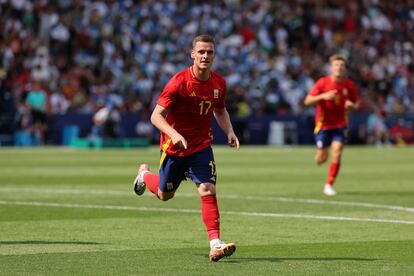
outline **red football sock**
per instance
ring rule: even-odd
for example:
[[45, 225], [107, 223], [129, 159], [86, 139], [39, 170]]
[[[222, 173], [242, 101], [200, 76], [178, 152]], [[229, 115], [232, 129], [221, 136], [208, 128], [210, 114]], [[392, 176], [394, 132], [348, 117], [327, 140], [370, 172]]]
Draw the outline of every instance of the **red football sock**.
[[220, 239], [220, 218], [217, 201], [215, 193], [214, 195], [211, 195], [201, 196], [201, 203], [202, 215], [203, 221], [206, 227], [209, 239], [209, 240], [216, 239]]
[[328, 177], [326, 181], [326, 184], [333, 185], [337, 175], [340, 169], [340, 163], [337, 163], [331, 162], [329, 169]]
[[158, 190], [160, 179], [159, 175], [149, 172], [148, 172], [144, 174], [144, 181], [147, 187], [151, 192], [157, 196], [158, 196]]

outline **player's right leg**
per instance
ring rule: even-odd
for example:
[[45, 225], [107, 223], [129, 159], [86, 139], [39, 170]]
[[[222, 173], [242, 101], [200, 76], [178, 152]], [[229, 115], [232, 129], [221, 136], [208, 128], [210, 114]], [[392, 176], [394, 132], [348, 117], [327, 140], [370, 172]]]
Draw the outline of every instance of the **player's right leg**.
[[145, 191], [147, 187], [151, 192], [157, 196], [158, 196], [159, 175], [150, 172], [150, 169], [148, 164], [141, 164], [139, 167], [138, 171], [133, 183], [134, 185], [134, 191], [138, 196], [142, 195]]
[[160, 175], [156, 174], [150, 172], [149, 166], [146, 164], [140, 164], [137, 175], [134, 181], [134, 191], [137, 195], [141, 196], [145, 191], [147, 187], [156, 197], [163, 201], [166, 201], [174, 197], [175, 191], [165, 192], [161, 191], [159, 187], [160, 183]]
[[133, 182], [134, 186], [134, 192], [138, 195], [140, 196], [141, 195], [145, 192], [146, 186], [145, 182], [144, 181], [144, 174], [149, 172], [149, 168], [148, 164], [141, 164], [139, 167], [137, 174]]
[[187, 157], [183, 157], [167, 155], [164, 156], [161, 154], [160, 170], [158, 191], [158, 198], [163, 201], [166, 201], [174, 197], [176, 191], [180, 185], [181, 182], [186, 179], [185, 173], [187, 169]]
[[314, 158], [317, 165], [321, 165], [327, 161], [328, 157], [328, 149], [324, 148], [325, 149], [317, 149], [315, 156], [315, 158]]
[[317, 165], [321, 165], [327, 161], [329, 152], [328, 149], [329, 146], [331, 141], [330, 142], [329, 132], [325, 130], [319, 130], [319, 132], [315, 134], [315, 138], [317, 149], [315, 156], [315, 161]]
[[159, 174], [151, 173], [148, 164], [141, 164], [138, 170], [137, 175], [134, 181], [134, 190], [137, 195], [142, 195], [147, 187], [157, 198], [163, 201], [166, 201], [174, 197], [175, 193], [181, 182], [185, 177], [184, 173], [185, 171], [185, 164], [186, 160], [185, 157], [181, 157], [165, 155], [161, 151], [160, 168]]

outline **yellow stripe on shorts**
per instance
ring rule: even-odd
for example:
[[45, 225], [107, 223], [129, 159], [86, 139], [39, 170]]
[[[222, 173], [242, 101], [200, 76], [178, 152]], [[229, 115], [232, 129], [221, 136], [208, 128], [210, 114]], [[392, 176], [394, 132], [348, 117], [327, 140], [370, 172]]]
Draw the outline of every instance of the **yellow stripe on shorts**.
[[324, 112], [321, 112], [320, 117], [319, 115], [319, 119], [315, 126], [314, 131], [315, 136], [321, 129], [322, 125], [322, 123], [324, 120]]
[[315, 127], [314, 130], [314, 134], [317, 134], [320, 130], [322, 126], [322, 122], [318, 122]]
[[166, 156], [166, 152], [171, 142], [171, 138], [168, 138], [166, 142], [163, 144], [162, 149], [162, 154], [160, 158], [160, 167], [162, 166], [163, 162], [164, 161]]

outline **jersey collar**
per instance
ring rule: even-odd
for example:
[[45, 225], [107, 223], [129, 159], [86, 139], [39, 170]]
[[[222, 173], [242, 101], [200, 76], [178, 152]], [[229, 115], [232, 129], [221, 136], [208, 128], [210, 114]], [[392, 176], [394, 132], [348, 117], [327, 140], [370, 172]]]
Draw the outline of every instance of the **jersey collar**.
[[[193, 66], [190, 66], [189, 68], [191, 76], [195, 79], [202, 82], [205, 80], [201, 80], [197, 78], [193, 70]], [[209, 69], [209, 76], [207, 80], [204, 81], [208, 81], [211, 77], [211, 72]]]

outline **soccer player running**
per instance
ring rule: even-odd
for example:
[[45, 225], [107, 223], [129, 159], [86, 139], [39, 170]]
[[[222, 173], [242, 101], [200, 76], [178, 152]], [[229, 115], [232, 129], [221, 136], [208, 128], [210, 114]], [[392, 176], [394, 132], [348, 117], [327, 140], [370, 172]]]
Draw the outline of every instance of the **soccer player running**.
[[309, 92], [304, 101], [305, 106], [311, 106], [316, 105], [315, 124], [314, 134], [317, 148], [315, 160], [318, 165], [322, 164], [328, 160], [328, 149], [330, 146], [331, 152], [331, 162], [329, 167], [328, 176], [323, 191], [325, 195], [332, 196], [337, 195], [333, 187], [336, 178], [339, 172], [341, 164], [341, 157], [345, 141], [347, 122], [347, 110], [350, 109], [354, 110], [358, 108], [359, 104], [357, 87], [353, 81], [347, 78], [346, 73], [346, 58], [341, 55], [334, 55], [329, 58], [330, 64], [331, 74], [327, 76], [320, 78]]
[[226, 135], [230, 146], [239, 149], [239, 141], [235, 134], [227, 111], [225, 107], [226, 83], [224, 79], [216, 73], [210, 70], [215, 56], [215, 43], [214, 38], [208, 35], [201, 35], [194, 38], [192, 45], [191, 57], [193, 61], [192, 66], [174, 75], [166, 85], [159, 98], [151, 116], [151, 123], [160, 130], [161, 137], [160, 144], [161, 151], [159, 175], [150, 172], [148, 164], [141, 164], [134, 182], [134, 190], [137, 195], [142, 195], [147, 187], [159, 200], [166, 201], [173, 197], [181, 182], [188, 177], [195, 183], [201, 198], [201, 208], [202, 218], [207, 230], [210, 243], [209, 260], [216, 261], [233, 254], [236, 248], [235, 243], [223, 243], [220, 238], [220, 218], [216, 195], [216, 166], [211, 145], [213, 139], [211, 122], [213, 114], [219, 125]]

